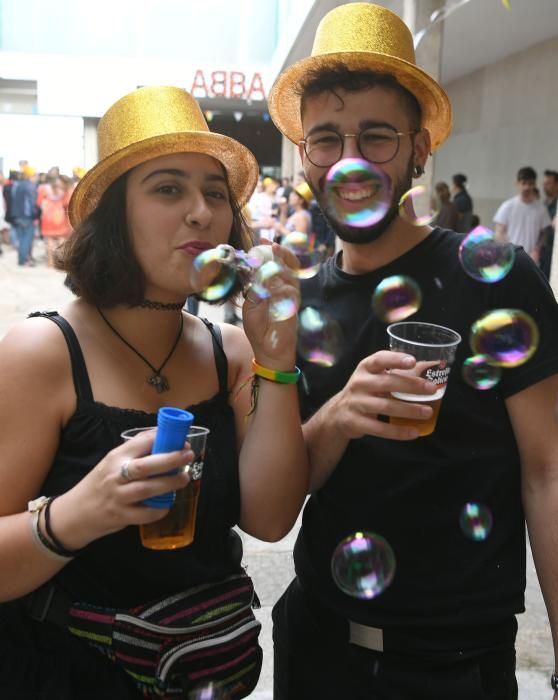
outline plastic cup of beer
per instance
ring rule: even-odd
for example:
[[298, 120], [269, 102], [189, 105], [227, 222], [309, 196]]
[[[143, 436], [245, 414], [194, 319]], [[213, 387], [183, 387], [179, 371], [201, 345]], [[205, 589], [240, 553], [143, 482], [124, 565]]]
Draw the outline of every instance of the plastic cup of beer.
[[[194, 541], [197, 509], [202, 477], [206, 446], [209, 429], [201, 426], [191, 426], [187, 438], [195, 457], [190, 465], [184, 465], [190, 476], [190, 480], [184, 488], [177, 491], [174, 503], [166, 515], [161, 519], [155, 522], [140, 526], [140, 535], [143, 546], [150, 549], [159, 550], [170, 550], [188, 546]], [[146, 428], [134, 428], [123, 432], [121, 436], [124, 440], [128, 440], [145, 431], [156, 429], [154, 426]]]
[[425, 404], [432, 407], [432, 416], [426, 420], [402, 418], [390, 416], [389, 420], [391, 424], [417, 428], [420, 436], [427, 436], [434, 432], [451, 367], [454, 361], [457, 347], [461, 341], [461, 336], [456, 332], [448, 328], [434, 324], [421, 322], [399, 322], [387, 326], [390, 350], [411, 355], [416, 359], [416, 366], [410, 370], [392, 369], [390, 372], [403, 375], [420, 376], [436, 384], [437, 391], [432, 395], [392, 392], [392, 396], [402, 401]]

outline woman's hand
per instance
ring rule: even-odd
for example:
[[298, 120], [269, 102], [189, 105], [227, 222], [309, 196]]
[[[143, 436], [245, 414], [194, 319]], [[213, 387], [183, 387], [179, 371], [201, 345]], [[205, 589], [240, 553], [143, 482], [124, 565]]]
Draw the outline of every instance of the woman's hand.
[[[182, 488], [188, 483], [189, 479], [183, 468], [195, 458], [187, 442], [183, 450], [150, 455], [156, 433], [154, 429], [132, 439], [112, 450], [72, 489], [58, 498], [51, 506], [52, 528], [60, 540], [68, 549], [79, 549], [99, 538], [118, 531], [130, 525], [148, 524], [161, 519], [168, 513], [168, 509], [151, 508], [142, 504], [145, 499]], [[177, 470], [175, 474], [165, 474]]]
[[[256, 361], [268, 368], [286, 371], [292, 371], [295, 362], [297, 329], [297, 313], [300, 302], [300, 293], [298, 280], [294, 272], [299, 266], [296, 256], [286, 248], [274, 243], [272, 247], [275, 262], [282, 268], [278, 273], [271, 276], [264, 284], [270, 294], [268, 298], [262, 299], [252, 287], [248, 292], [243, 306], [243, 322], [244, 330], [251, 344]], [[270, 307], [278, 302], [283, 307], [292, 309], [292, 315], [285, 320], [274, 320]]]

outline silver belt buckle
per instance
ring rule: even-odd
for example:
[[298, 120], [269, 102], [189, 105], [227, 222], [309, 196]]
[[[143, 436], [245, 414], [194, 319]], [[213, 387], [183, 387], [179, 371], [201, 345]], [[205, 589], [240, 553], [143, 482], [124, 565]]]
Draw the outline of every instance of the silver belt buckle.
[[384, 648], [383, 641], [383, 631], [381, 628], [377, 628], [360, 624], [353, 621], [349, 620], [350, 632], [350, 643], [375, 651], [383, 652]]

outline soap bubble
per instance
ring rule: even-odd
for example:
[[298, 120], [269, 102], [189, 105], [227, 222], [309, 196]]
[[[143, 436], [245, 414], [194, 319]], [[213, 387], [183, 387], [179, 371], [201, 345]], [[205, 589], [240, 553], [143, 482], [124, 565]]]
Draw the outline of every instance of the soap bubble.
[[512, 268], [515, 258], [515, 249], [512, 243], [498, 241], [492, 231], [479, 225], [465, 237], [460, 245], [458, 254], [460, 262], [465, 272], [477, 281], [488, 283], [498, 282], [506, 276]]
[[346, 225], [359, 228], [372, 226], [382, 220], [389, 209], [392, 195], [389, 179], [381, 169], [368, 161], [358, 158], [347, 158], [339, 161], [332, 166], [326, 176], [326, 190], [328, 206], [328, 212], [338, 221]]
[[279, 295], [278, 293], [272, 294], [273, 288], [282, 285], [281, 276], [284, 270], [282, 266], [274, 260], [269, 260], [262, 265], [256, 272], [254, 276], [254, 280], [250, 290], [261, 300], [270, 300], [269, 311], [270, 318], [274, 321], [281, 321], [288, 320], [297, 314], [297, 303], [295, 299], [287, 293]]
[[343, 344], [343, 335], [339, 323], [326, 313], [314, 307], [308, 306], [299, 313], [298, 338], [298, 353], [309, 362], [324, 367], [331, 367], [336, 363], [340, 356]]
[[332, 576], [338, 588], [348, 595], [361, 599], [371, 599], [382, 593], [389, 586], [393, 579], [396, 565], [394, 552], [388, 542], [381, 536], [367, 532], [356, 532], [340, 542], [333, 554], [331, 562]]
[[462, 530], [467, 537], [475, 541], [484, 541], [489, 535], [492, 529], [493, 519], [491, 512], [485, 505], [473, 502], [465, 503], [465, 505], [461, 511], [459, 522]]
[[486, 356], [482, 355], [475, 355], [465, 360], [462, 367], [462, 376], [465, 382], [472, 387], [479, 390], [488, 390], [494, 387], [501, 379], [501, 370], [499, 366], [492, 365], [487, 362]]
[[479, 319], [472, 325], [469, 342], [474, 353], [486, 356], [486, 362], [503, 367], [516, 367], [528, 361], [536, 351], [539, 340], [539, 332], [536, 324], [530, 315], [523, 311], [516, 309], [497, 309], [487, 313]]
[[319, 251], [310, 249], [310, 244], [308, 234], [301, 232], [295, 231], [286, 235], [282, 240], [281, 244], [293, 253], [298, 259], [300, 266], [294, 273], [299, 279], [308, 279], [316, 275], [320, 268], [323, 256]]
[[399, 202], [399, 215], [408, 222], [415, 226], [422, 226], [430, 224], [438, 215], [438, 211], [434, 206], [431, 194], [429, 189], [422, 185], [417, 185], [406, 192], [401, 198]]
[[372, 308], [375, 315], [380, 319], [389, 323], [404, 320], [416, 312], [420, 308], [422, 301], [422, 294], [419, 286], [411, 277], [400, 275], [396, 275], [384, 279], [375, 289], [372, 299]]
[[197, 296], [207, 301], [216, 301], [224, 298], [234, 286], [236, 279], [236, 270], [234, 266], [235, 252], [233, 248], [227, 245], [223, 245], [204, 251], [194, 258], [191, 276], [192, 285]]

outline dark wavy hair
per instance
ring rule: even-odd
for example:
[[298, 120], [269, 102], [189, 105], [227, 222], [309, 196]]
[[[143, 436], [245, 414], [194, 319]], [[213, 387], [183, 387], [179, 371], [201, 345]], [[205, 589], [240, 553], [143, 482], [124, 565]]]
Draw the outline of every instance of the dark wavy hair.
[[[56, 253], [55, 264], [58, 269], [66, 272], [65, 285], [77, 296], [96, 306], [107, 308], [120, 304], [137, 305], [144, 299], [145, 287], [145, 277], [134, 253], [129, 233], [126, 212], [126, 184], [129, 170], [112, 183], [103, 194], [96, 208], [76, 229]], [[252, 234], [239, 205], [230, 193], [229, 198], [233, 213], [233, 221], [228, 243], [237, 249], [246, 250], [253, 245]], [[240, 286], [236, 284], [227, 297], [217, 301], [221, 303], [240, 292]]]
[[298, 86], [297, 92], [301, 99], [301, 114], [303, 114], [306, 99], [324, 92], [329, 92], [336, 96], [343, 106], [343, 100], [336, 91], [341, 88], [349, 92], [357, 92], [372, 87], [378, 86], [391, 89], [402, 98], [410, 123], [411, 129], [417, 131], [421, 128], [422, 118], [422, 110], [418, 101], [414, 95], [397, 81], [393, 75], [366, 70], [352, 70], [343, 61], [324, 68], [316, 68], [305, 73]]

